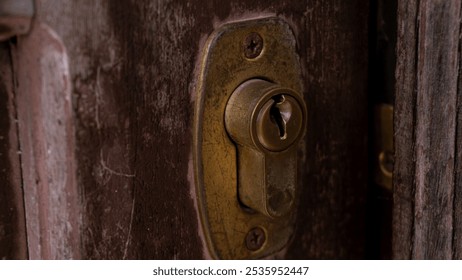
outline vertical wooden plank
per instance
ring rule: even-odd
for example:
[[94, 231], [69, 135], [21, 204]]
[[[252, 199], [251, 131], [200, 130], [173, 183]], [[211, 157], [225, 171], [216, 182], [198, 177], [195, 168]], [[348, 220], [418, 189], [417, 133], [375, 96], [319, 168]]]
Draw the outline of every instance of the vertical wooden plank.
[[455, 129], [458, 74], [459, 70], [460, 10], [461, 6], [459, 1], [423, 1], [420, 7], [419, 47], [417, 86], [416, 129], [416, 171], [415, 230], [413, 257], [420, 259], [436, 258], [441, 259], [452, 258], [453, 217]]
[[455, 180], [454, 174], [458, 172], [455, 168], [456, 112], [459, 71], [459, 44], [461, 9], [460, 3], [456, 1], [411, 1], [399, 4], [399, 16], [397, 82], [395, 126], [396, 152], [397, 163], [396, 167], [394, 225], [394, 258], [441, 259], [448, 259], [453, 257], [454, 198]]
[[417, 12], [418, 8], [417, 1], [398, 1], [398, 27], [396, 81], [394, 128], [395, 134], [395, 168], [393, 180], [394, 187], [393, 191], [394, 195], [393, 224], [393, 257], [399, 259], [409, 259], [412, 255], [412, 233], [414, 225], [415, 162], [414, 151], [415, 132], [414, 134], [415, 118], [416, 94], [416, 68], [417, 52], [416, 48]]
[[[287, 256], [291, 258], [340, 259], [357, 259], [364, 258], [365, 250], [365, 220], [367, 184], [367, 113], [368, 25], [369, 7], [366, 1], [307, 1], [302, 10], [301, 22], [296, 22], [298, 33], [302, 64], [304, 68], [305, 93], [308, 109], [308, 126], [301, 171], [303, 175], [303, 190], [297, 225], [297, 234]], [[295, 13], [294, 9], [288, 13]]]
[[10, 42], [0, 43], [0, 184], [0, 259], [27, 259], [27, 247], [23, 197], [21, 176], [20, 155], [16, 117], [16, 111], [13, 88], [13, 69], [9, 46]]
[[201, 4], [188, 5], [174, 1], [88, 1], [39, 1], [38, 12], [39, 19], [47, 22], [61, 35], [69, 51], [73, 84], [74, 106], [77, 128], [77, 160], [81, 190], [83, 213], [82, 218], [83, 258], [98, 259], [140, 259], [203, 258], [203, 246], [198, 233], [198, 220], [192, 195], [194, 185], [191, 171], [191, 123], [194, 101], [189, 89], [194, 69], [195, 58], [202, 30], [212, 31], [211, 22], [203, 23], [204, 27], [194, 24]]
[[29, 255], [30, 259], [65, 259], [80, 258], [80, 243], [79, 200], [75, 178], [76, 174], [75, 165], [74, 124], [71, 106], [71, 90], [67, 52], [54, 32], [46, 26], [36, 22], [28, 35], [19, 37], [18, 42], [12, 50], [15, 79], [15, 92], [17, 108], [19, 139], [21, 158]]
[[461, 73], [461, 64], [462, 60], [460, 56], [461, 52], [462, 42], [459, 40], [458, 59], [459, 64], [458, 75], [457, 104], [456, 134], [455, 172], [454, 195], [454, 199], [453, 230], [453, 242], [452, 246], [453, 252], [453, 258], [460, 260], [462, 259], [462, 81], [460, 73]]

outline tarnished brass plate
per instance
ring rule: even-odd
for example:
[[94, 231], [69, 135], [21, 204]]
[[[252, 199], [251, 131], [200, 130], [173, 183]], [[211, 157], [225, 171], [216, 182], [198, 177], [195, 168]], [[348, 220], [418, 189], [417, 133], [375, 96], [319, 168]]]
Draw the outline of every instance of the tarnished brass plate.
[[[237, 154], [235, 145], [230, 139], [225, 129], [224, 114], [228, 99], [235, 89], [245, 81], [254, 78], [264, 79], [293, 90], [302, 93], [301, 77], [299, 59], [296, 53], [295, 38], [288, 24], [279, 18], [272, 17], [226, 24], [214, 32], [209, 38], [201, 55], [201, 68], [197, 76], [196, 93], [196, 106], [194, 124], [194, 160], [197, 191], [203, 226], [211, 255], [216, 258], [229, 259], [250, 259], [261, 258], [277, 252], [286, 246], [293, 234], [295, 213], [293, 212], [279, 218], [271, 218], [244, 208], [238, 200], [237, 171]], [[254, 35], [259, 34], [263, 42], [252, 42]], [[257, 48], [249, 52], [248, 46]]]

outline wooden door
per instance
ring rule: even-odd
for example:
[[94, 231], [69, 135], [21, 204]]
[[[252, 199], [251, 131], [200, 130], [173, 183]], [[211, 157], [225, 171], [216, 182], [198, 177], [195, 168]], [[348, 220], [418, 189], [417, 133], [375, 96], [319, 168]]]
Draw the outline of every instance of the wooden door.
[[459, 1], [403, 1], [398, 4], [398, 31], [396, 83], [395, 146], [396, 160], [394, 188], [393, 250], [395, 258], [440, 259], [462, 258], [461, 219], [462, 208], [461, 197], [461, 116], [460, 67], [461, 63], [460, 50], [460, 36], [461, 6]]
[[1, 43], [0, 54], [0, 177], [3, 182], [0, 211], [0, 253], [3, 258], [59, 259], [66, 258], [101, 259], [200, 259], [208, 257], [198, 216], [192, 165], [192, 138], [195, 74], [199, 53], [209, 35], [218, 27], [228, 22], [267, 16], [277, 16], [287, 21], [294, 31], [303, 74], [304, 97], [308, 107], [308, 124], [299, 159], [302, 189], [294, 238], [286, 249], [273, 257], [278, 258], [329, 259], [358, 259], [366, 257], [366, 204], [368, 189], [368, 65], [371, 9], [375, 6], [366, 1], [309, 0], [261, 1], [170, 0], [150, 1], [36, 0], [35, 15], [30, 33]]

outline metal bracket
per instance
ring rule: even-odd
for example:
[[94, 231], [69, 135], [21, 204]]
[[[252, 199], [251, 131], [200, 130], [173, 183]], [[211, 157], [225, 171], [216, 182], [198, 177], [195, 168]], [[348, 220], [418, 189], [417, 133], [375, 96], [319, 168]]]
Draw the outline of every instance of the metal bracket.
[[392, 183], [394, 162], [393, 119], [393, 106], [386, 104], [380, 104], [375, 109], [375, 121], [374, 119], [375, 127], [375, 160], [376, 158], [375, 167], [375, 171], [374, 178], [376, 183], [386, 189], [392, 192]]
[[[271, 217], [245, 207], [238, 197], [238, 150], [226, 131], [224, 117], [227, 104], [234, 91], [243, 83], [251, 79], [261, 79], [292, 90], [302, 101], [303, 92], [299, 59], [296, 53], [295, 38], [288, 24], [279, 18], [272, 17], [227, 24], [215, 31], [209, 38], [201, 55], [201, 68], [197, 78], [196, 93], [196, 107], [194, 123], [194, 160], [196, 184], [203, 228], [211, 254], [214, 258], [237, 259], [262, 258], [278, 251], [287, 245], [294, 231], [295, 208], [281, 216], [275, 215]], [[277, 167], [296, 173], [297, 167], [296, 156], [292, 164]], [[294, 192], [294, 205], [297, 200], [299, 186]], [[254, 165], [248, 168], [260, 168]]]

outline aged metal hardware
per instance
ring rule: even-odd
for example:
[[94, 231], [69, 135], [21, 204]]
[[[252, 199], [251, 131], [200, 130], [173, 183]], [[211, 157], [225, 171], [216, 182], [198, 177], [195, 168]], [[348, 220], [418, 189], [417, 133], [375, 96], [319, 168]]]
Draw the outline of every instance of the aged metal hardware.
[[12, 37], [17, 35], [26, 34], [29, 30], [31, 22], [32, 17], [34, 13], [34, 0], [2, 0], [0, 3], [0, 41], [4, 41]]
[[[303, 93], [299, 60], [296, 52], [294, 35], [287, 23], [277, 17], [270, 17], [227, 24], [219, 28], [210, 36], [202, 53], [196, 86], [196, 103], [194, 135], [194, 161], [196, 184], [203, 228], [211, 255], [216, 258], [235, 259], [261, 258], [281, 250], [288, 242], [293, 233], [298, 188], [296, 177], [296, 156], [297, 144], [302, 137], [306, 121], [306, 110], [301, 93]], [[242, 159], [249, 168], [244, 168]], [[239, 108], [243, 103], [247, 108]]]
[[266, 238], [266, 235], [263, 229], [259, 227], [258, 227], [251, 229], [248, 233], [246, 237], [246, 246], [249, 250], [254, 251], [255, 251], [261, 248], [265, 242]]
[[247, 58], [252, 59], [258, 57], [263, 49], [263, 40], [261, 36], [257, 33], [253, 32], [247, 35], [245, 40], [243, 43], [244, 53], [246, 57]]
[[295, 197], [297, 149], [296, 140], [301, 138], [306, 116], [304, 103], [300, 94], [287, 88], [283, 88], [273, 83], [259, 79], [251, 79], [238, 87], [232, 94], [227, 104], [225, 114], [225, 122], [226, 128], [232, 139], [237, 143], [238, 151], [238, 191], [241, 202], [248, 207], [272, 218], [280, 217], [286, 215], [292, 208]]
[[375, 156], [376, 160], [375, 165], [376, 167], [374, 177], [377, 184], [388, 190], [392, 191], [392, 183], [394, 159], [393, 128], [393, 106], [386, 104], [380, 104], [375, 109]]

